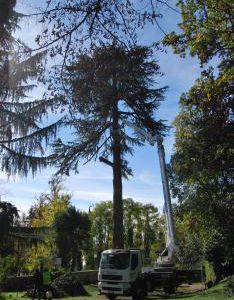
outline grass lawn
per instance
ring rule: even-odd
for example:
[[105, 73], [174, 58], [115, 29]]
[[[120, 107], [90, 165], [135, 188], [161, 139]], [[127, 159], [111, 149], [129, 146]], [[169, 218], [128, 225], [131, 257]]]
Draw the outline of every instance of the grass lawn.
[[[195, 292], [190, 293], [184, 289], [180, 288], [176, 296], [167, 296], [160, 292], [155, 292], [147, 298], [150, 300], [158, 300], [162, 299], [167, 300], [165, 299], [172, 300], [209, 300], [234, 300], [234, 295], [231, 295], [226, 292], [225, 287], [226, 283], [224, 282], [210, 289], [205, 291]], [[59, 300], [102, 300], [106, 299], [105, 296], [98, 295], [98, 291], [96, 287], [92, 286], [84, 286], [88, 292], [90, 296], [85, 296], [63, 298]], [[7, 300], [32, 300], [28, 298], [22, 298], [25, 292], [20, 292], [18, 293], [14, 292], [4, 293], [3, 294]], [[128, 300], [132, 298], [128, 297], [120, 297], [117, 299], [123, 299]]]

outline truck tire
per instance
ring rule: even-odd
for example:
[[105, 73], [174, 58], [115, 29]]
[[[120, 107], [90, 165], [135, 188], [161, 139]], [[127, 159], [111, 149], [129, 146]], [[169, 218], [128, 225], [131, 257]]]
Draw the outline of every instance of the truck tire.
[[168, 294], [174, 294], [175, 292], [175, 286], [171, 285], [172, 286], [166, 286], [163, 288], [165, 293]]
[[140, 285], [136, 286], [133, 292], [132, 296], [132, 300], [144, 300], [145, 296], [146, 298], [146, 294], [147, 294], [145, 289], [143, 285], [142, 284], [138, 284]]

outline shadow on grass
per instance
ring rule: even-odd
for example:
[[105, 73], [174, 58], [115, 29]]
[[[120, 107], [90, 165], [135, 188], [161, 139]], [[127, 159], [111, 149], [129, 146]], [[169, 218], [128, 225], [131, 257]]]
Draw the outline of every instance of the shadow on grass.
[[198, 295], [205, 291], [203, 290], [199, 290], [188, 292], [178, 291], [174, 294], [166, 294], [160, 290], [154, 292], [150, 295], [148, 295], [147, 299], [155, 300], [158, 299], [178, 299], [184, 299], [194, 297], [196, 295]]

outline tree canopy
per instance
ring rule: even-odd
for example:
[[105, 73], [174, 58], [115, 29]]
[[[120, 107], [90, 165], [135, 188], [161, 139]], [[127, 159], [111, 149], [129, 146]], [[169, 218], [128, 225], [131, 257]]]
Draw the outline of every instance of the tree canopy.
[[192, 56], [197, 55], [201, 62], [202, 63], [206, 63], [216, 56], [220, 57], [221, 60], [233, 57], [234, 40], [233, 21], [233, 4], [228, 0], [221, 0], [217, 1], [209, 0], [202, 1], [190, 0], [179, 0], [177, 4], [181, 11], [182, 21], [179, 25], [182, 31], [181, 33], [176, 33], [175, 31], [165, 37], [164, 43], [172, 45], [176, 53], [184, 55], [188, 48]]
[[48, 229], [45, 238], [42, 243], [37, 243], [27, 250], [27, 264], [29, 269], [33, 269], [39, 265], [40, 261], [45, 261], [48, 265], [52, 264], [52, 257], [56, 254], [55, 235], [54, 231], [52, 227], [55, 221], [57, 214], [61, 213], [67, 210], [70, 205], [71, 194], [64, 192], [63, 181], [61, 177], [52, 177], [49, 182], [49, 186], [50, 190], [48, 193], [42, 193], [37, 200], [36, 204], [32, 205], [29, 211], [28, 218], [28, 226], [35, 228], [41, 228], [45, 227]]
[[[165, 244], [163, 231], [164, 229], [164, 223], [158, 212], [157, 208], [151, 204], [143, 204], [130, 198], [123, 199], [123, 208], [124, 214], [123, 218], [124, 224], [124, 246], [126, 249], [131, 248], [139, 248], [143, 250], [145, 257], [155, 259], [155, 251], [159, 251], [163, 249]], [[89, 267], [89, 265], [93, 268], [93, 260], [95, 256], [97, 262], [99, 262], [101, 256], [101, 252], [112, 247], [112, 239], [113, 231], [112, 216], [113, 210], [112, 201], [103, 201], [93, 206], [89, 214], [91, 223], [90, 242], [90, 246], [86, 258]]]
[[72, 60], [77, 56], [77, 51], [86, 49], [91, 47], [109, 43], [114, 40], [128, 48], [136, 44], [138, 39], [137, 35], [139, 31], [147, 23], [151, 23], [158, 27], [157, 19], [161, 17], [160, 11], [160, 7], [164, 6], [172, 8], [168, 2], [159, 0], [155, 1], [144, 0], [144, 1], [97, 0], [93, 1], [89, 0], [82, 1], [78, 0], [70, 0], [69, 2], [61, 0], [59, 1], [47, 1], [47, 6], [41, 8], [40, 12], [33, 14], [40, 17], [40, 22], [45, 25], [45, 29], [37, 37], [39, 48], [49, 47], [51, 56], [62, 55], [64, 62]]

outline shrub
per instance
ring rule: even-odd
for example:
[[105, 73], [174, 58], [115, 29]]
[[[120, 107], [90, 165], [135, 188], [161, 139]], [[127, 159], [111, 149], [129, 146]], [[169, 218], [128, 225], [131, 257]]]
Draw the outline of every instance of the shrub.
[[60, 276], [53, 281], [51, 285], [52, 290], [53, 294], [54, 297], [79, 296], [87, 296], [88, 294], [83, 285], [80, 281], [78, 276], [72, 273], [67, 273], [65, 274]]
[[229, 277], [228, 276], [227, 283], [227, 288], [228, 292], [232, 297], [234, 294], [234, 275], [233, 275]]
[[0, 292], [0, 300], [5, 300], [5, 298]]

